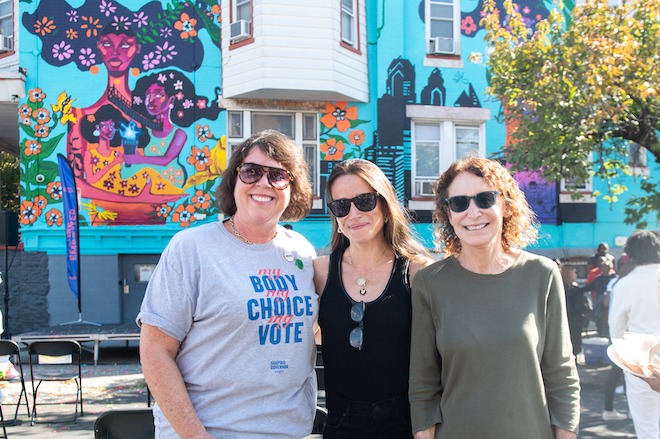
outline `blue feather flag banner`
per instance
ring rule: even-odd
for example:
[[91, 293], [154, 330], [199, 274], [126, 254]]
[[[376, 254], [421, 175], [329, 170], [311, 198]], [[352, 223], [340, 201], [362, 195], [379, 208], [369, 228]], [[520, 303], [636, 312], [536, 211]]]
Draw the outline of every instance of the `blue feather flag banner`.
[[80, 308], [80, 256], [79, 239], [78, 206], [76, 185], [71, 166], [65, 156], [58, 154], [58, 161], [62, 190], [63, 208], [66, 236], [66, 247], [67, 277], [69, 285], [74, 295], [78, 300]]

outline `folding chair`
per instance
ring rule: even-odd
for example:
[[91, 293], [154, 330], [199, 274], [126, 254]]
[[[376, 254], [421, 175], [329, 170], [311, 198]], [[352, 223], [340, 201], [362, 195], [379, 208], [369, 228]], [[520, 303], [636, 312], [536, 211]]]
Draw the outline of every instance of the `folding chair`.
[[96, 420], [94, 426], [94, 439], [153, 439], [155, 434], [154, 421], [153, 414], [151, 409], [138, 409], [134, 410], [114, 410], [102, 413]]
[[77, 424], [78, 410], [78, 402], [80, 406], [80, 416], [83, 416], [82, 375], [81, 362], [81, 347], [78, 342], [72, 340], [34, 341], [28, 347], [33, 395], [33, 404], [31, 416], [31, 425], [34, 425], [37, 412], [37, 402], [38, 390], [43, 381], [53, 382], [74, 380], [77, 387], [76, 391], [75, 412], [73, 422]]
[[[24, 375], [20, 353], [20, 346], [16, 342], [9, 340], [0, 340], [0, 356], [9, 355], [14, 355], [14, 365], [18, 367], [19, 377], [21, 385], [21, 389], [16, 406], [14, 419], [12, 424], [16, 426], [17, 416], [22, 398], [24, 397], [28, 416], [30, 416], [30, 409], [24, 379]], [[0, 417], [2, 417], [4, 428], [4, 418], [0, 410]]]

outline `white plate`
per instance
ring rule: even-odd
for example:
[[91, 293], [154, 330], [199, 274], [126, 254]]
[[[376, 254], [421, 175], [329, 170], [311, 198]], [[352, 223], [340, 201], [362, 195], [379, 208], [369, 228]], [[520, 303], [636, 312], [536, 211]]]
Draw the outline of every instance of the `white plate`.
[[621, 369], [641, 378], [647, 378], [643, 375], [633, 371], [622, 361], [620, 356], [613, 345], [609, 345], [607, 349], [607, 356], [611, 359], [613, 363], [620, 367]]

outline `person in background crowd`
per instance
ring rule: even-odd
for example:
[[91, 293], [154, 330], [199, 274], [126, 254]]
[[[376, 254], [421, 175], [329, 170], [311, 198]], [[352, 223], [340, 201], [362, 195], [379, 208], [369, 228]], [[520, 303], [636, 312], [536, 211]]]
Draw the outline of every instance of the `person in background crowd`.
[[325, 439], [406, 439], [412, 437], [408, 396], [411, 313], [410, 284], [419, 269], [432, 262], [426, 249], [413, 238], [408, 216], [402, 207], [388, 178], [375, 164], [363, 159], [350, 159], [335, 166], [327, 182], [327, 199], [332, 221], [331, 255], [315, 259], [315, 284], [320, 296], [319, 324], [321, 328], [328, 417], [323, 434]]
[[577, 357], [582, 351], [582, 331], [584, 327], [585, 318], [587, 318], [589, 311], [588, 303], [583, 291], [578, 286], [577, 281], [577, 271], [575, 265], [561, 264], [560, 267], [566, 298], [566, 307], [571, 341], [573, 348], [573, 352], [577, 362]]
[[[623, 338], [625, 332], [644, 334], [660, 334], [660, 292], [659, 288], [660, 270], [660, 237], [656, 232], [647, 230], [636, 230], [627, 240], [624, 250], [635, 266], [628, 275], [620, 279], [614, 287], [612, 300], [610, 304], [609, 324], [611, 339]], [[625, 372], [626, 393], [629, 409], [638, 439], [660, 439], [660, 394], [648, 386], [654, 383], [649, 383], [629, 372]]]
[[[587, 262], [588, 271], [599, 267], [599, 263], [601, 258], [605, 258], [610, 261], [611, 265], [615, 267], [615, 260], [614, 256], [609, 253], [609, 245], [605, 242], [601, 242], [598, 246], [595, 254], [590, 257]], [[586, 281], [589, 282], [590, 278]]]
[[600, 337], [609, 337], [608, 324], [609, 294], [607, 288], [608, 285], [616, 276], [611, 260], [605, 257], [601, 257], [596, 268], [599, 274], [585, 285], [579, 288], [580, 292], [587, 291], [591, 291], [592, 301], [592, 308], [591, 319], [596, 324], [597, 332]]
[[154, 413], [157, 438], [299, 439], [311, 433], [315, 413], [317, 381], [314, 366], [316, 350], [313, 325], [317, 315], [318, 301], [313, 282], [314, 247], [299, 234], [278, 225], [280, 220], [291, 221], [302, 219], [311, 209], [312, 191], [306, 165], [299, 146], [278, 131], [266, 130], [251, 137], [234, 149], [218, 191], [219, 208], [228, 217], [224, 220], [185, 230], [175, 235], [164, 251], [149, 283], [137, 321], [141, 326], [140, 353], [144, 376], [156, 402]]
[[493, 160], [469, 156], [452, 164], [439, 178], [435, 187], [435, 213], [436, 239], [449, 257], [419, 271], [413, 284], [413, 319], [411, 345], [410, 396], [412, 423], [416, 439], [440, 438], [576, 438], [580, 411], [580, 389], [577, 369], [572, 353], [562, 279], [556, 263], [549, 259], [520, 250], [536, 239], [537, 231], [534, 215], [516, 182], [505, 167]]

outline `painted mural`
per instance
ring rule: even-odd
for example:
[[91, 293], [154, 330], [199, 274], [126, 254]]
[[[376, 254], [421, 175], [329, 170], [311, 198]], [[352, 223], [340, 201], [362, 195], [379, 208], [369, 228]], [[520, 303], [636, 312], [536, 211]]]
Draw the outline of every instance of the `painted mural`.
[[[64, 0], [41, 1], [33, 12], [25, 12], [21, 18], [24, 28], [40, 41], [40, 57], [59, 78], [38, 77], [39, 88], [30, 89], [27, 101], [21, 105], [23, 196], [21, 223], [30, 225], [42, 218], [48, 226], [61, 225], [61, 212], [53, 206], [62, 199], [55, 161], [55, 150], [63, 147], [72, 166], [87, 223], [91, 225], [148, 225], [176, 223], [183, 227], [216, 213], [213, 188], [226, 162], [224, 137], [212, 134], [221, 132], [219, 99], [221, 91], [219, 70], [202, 68], [205, 63], [219, 66], [220, 9], [216, 1], [153, 1], [133, 10], [133, 2], [86, 0], [77, 7]], [[196, 89], [201, 82], [206, 86], [203, 94]]]

